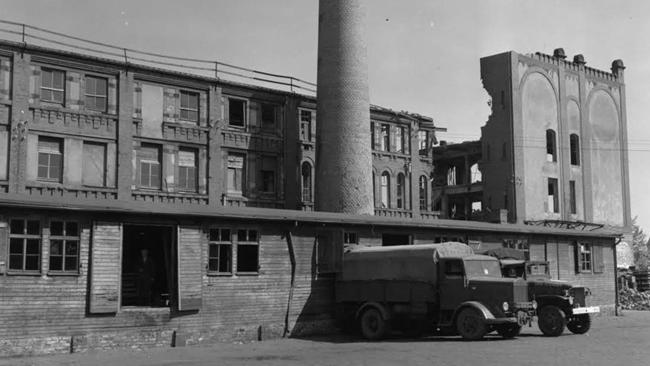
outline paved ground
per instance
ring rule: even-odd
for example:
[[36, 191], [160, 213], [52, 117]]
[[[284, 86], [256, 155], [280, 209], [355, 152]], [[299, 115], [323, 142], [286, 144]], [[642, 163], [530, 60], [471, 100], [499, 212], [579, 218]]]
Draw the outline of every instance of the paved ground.
[[156, 349], [141, 351], [118, 351], [25, 358], [0, 359], [0, 366], [10, 365], [14, 366], [41, 365], [89, 366], [100, 365], [139, 366], [160, 365], [173, 366], [228, 365], [435, 365], [559, 365], [618, 365], [633, 366], [650, 365], [650, 312], [640, 312], [626, 311], [622, 317], [596, 318], [590, 332], [585, 335], [574, 335], [568, 332], [557, 338], [544, 338], [536, 327], [524, 329], [520, 337], [512, 340], [503, 340], [495, 336], [479, 342], [465, 342], [456, 337], [431, 337], [419, 339], [391, 339], [381, 342], [368, 342], [346, 337], [307, 339], [288, 339], [242, 344], [220, 344], [211, 346]]

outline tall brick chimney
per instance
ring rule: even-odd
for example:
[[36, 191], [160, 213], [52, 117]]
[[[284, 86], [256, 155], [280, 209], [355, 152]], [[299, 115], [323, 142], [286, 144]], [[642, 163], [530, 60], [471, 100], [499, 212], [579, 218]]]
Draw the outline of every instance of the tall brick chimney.
[[370, 215], [374, 214], [373, 190], [367, 57], [365, 34], [365, 10], [361, 0], [319, 0], [318, 69], [317, 82], [317, 112], [315, 206], [316, 210]]

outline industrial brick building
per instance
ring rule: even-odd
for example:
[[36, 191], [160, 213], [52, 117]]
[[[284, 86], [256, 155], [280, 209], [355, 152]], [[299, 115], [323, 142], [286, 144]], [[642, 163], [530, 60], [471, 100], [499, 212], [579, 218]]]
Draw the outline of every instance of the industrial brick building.
[[[306, 95], [58, 50], [5, 41], [0, 42], [0, 289], [0, 353], [7, 355], [32, 353], [81, 351], [91, 348], [193, 344], [214, 340], [264, 338], [286, 334], [297, 335], [332, 331], [334, 276], [344, 244], [393, 245], [459, 240], [481, 249], [506, 246], [520, 247], [533, 259], [549, 259], [554, 277], [592, 287], [591, 305], [601, 305], [604, 312], [613, 312], [616, 301], [615, 280], [615, 243], [621, 231], [605, 228], [592, 231], [525, 225], [521, 222], [499, 224], [448, 219], [451, 204], [467, 204], [459, 188], [447, 195], [435, 184], [436, 156], [433, 146], [438, 128], [429, 117], [372, 106], [367, 127], [371, 145], [374, 216], [313, 211], [316, 162], [316, 98]], [[137, 282], [141, 250], [145, 249], [153, 261], [152, 287], [145, 297]], [[465, 168], [462, 184], [475, 196], [480, 182], [467, 180], [473, 169]], [[479, 163], [475, 144], [471, 144], [472, 158], [463, 160], [466, 167]], [[581, 245], [589, 245], [589, 253], [572, 250]], [[449, 177], [449, 186], [462, 182]], [[446, 158], [459, 159], [457, 154], [447, 153]], [[487, 164], [482, 179], [487, 182]]]

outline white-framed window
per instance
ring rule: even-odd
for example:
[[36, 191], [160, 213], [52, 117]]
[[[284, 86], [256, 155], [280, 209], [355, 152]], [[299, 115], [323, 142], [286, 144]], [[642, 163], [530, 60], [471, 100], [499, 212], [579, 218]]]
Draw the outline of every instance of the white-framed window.
[[106, 112], [107, 106], [108, 82], [106, 78], [86, 75], [85, 80], [85, 108], [101, 112]]
[[180, 119], [185, 121], [194, 122], [198, 122], [199, 118], [199, 93], [185, 90], [180, 90]]
[[45, 136], [38, 136], [38, 159], [37, 180], [51, 182], [62, 182], [63, 162], [63, 139]]
[[161, 149], [160, 145], [146, 143], [142, 143], [138, 153], [139, 159], [139, 187], [150, 189], [161, 189]]
[[41, 90], [40, 97], [41, 101], [51, 102], [53, 103], [64, 104], [65, 96], [65, 71], [46, 68], [41, 68]]

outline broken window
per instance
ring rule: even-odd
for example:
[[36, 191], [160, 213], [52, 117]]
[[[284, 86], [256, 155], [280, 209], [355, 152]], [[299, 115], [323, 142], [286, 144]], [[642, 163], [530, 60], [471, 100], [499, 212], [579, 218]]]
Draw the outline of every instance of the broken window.
[[554, 213], [559, 213], [558, 190], [558, 179], [554, 178], [548, 178], [548, 183], [547, 206], [547, 212]]
[[40, 97], [41, 101], [51, 102], [60, 104], [64, 104], [65, 88], [65, 71], [43, 68], [41, 71], [41, 93]]
[[178, 183], [177, 188], [182, 191], [195, 192], [197, 191], [197, 153], [196, 149], [186, 148], [180, 148], [178, 154]]
[[63, 158], [63, 140], [59, 138], [48, 137], [44, 136], [38, 136], [38, 168], [37, 179], [42, 181], [57, 182], [62, 182]]
[[79, 245], [80, 241], [79, 228], [79, 223], [72, 221], [57, 221], [50, 221], [50, 242], [49, 265], [49, 271], [56, 272], [61, 272], [78, 273], [79, 267]]
[[571, 165], [578, 166], [580, 165], [580, 147], [579, 138], [577, 134], [571, 134], [570, 137], [570, 161]]
[[89, 76], [85, 76], [85, 107], [88, 109], [103, 112], [105, 112], [107, 107], [107, 79], [99, 77]]
[[15, 271], [36, 272], [40, 270], [41, 240], [40, 221], [36, 220], [16, 219], [10, 220], [10, 233], [9, 237], [10, 241], [9, 256], [9, 271]]
[[244, 190], [245, 168], [245, 154], [240, 154], [232, 153], [228, 155], [227, 168], [227, 189], [229, 193], [243, 194]]
[[546, 145], [547, 161], [550, 162], [557, 162], [556, 135], [555, 130], [549, 129], [547, 130], [546, 131]]
[[198, 122], [199, 116], [199, 93], [181, 90], [180, 93], [180, 119], [183, 120], [193, 122]]
[[257, 273], [259, 269], [259, 238], [257, 230], [249, 229], [239, 229], [237, 232], [237, 273]]
[[83, 141], [83, 148], [82, 183], [84, 186], [103, 187], [106, 185], [106, 145], [107, 144], [87, 141]]
[[231, 230], [226, 228], [215, 228], [209, 230], [209, 242], [208, 265], [208, 271], [214, 273], [228, 274], [232, 273], [232, 246], [233, 248]]
[[246, 122], [246, 114], [247, 102], [241, 99], [229, 98], [229, 124], [233, 126], [239, 126], [243, 127]]
[[139, 168], [139, 186], [143, 188], [157, 189], [161, 189], [161, 149], [159, 145], [154, 144], [142, 143], [138, 152]]

